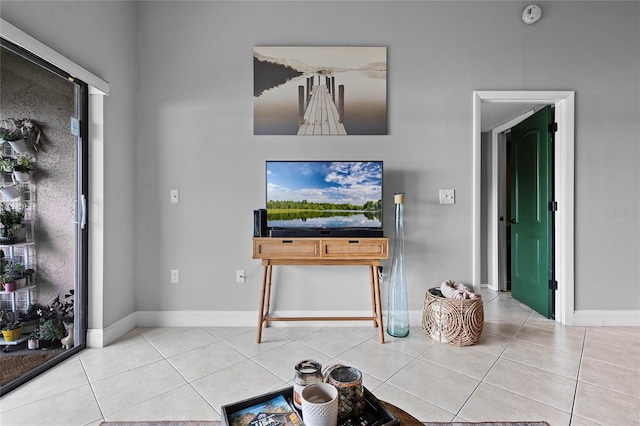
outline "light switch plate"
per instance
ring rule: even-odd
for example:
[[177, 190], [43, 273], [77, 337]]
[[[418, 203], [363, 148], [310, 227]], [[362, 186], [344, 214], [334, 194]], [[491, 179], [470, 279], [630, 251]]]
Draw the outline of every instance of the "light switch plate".
[[451, 189], [441, 189], [439, 192], [439, 196], [440, 204], [454, 204], [455, 202], [455, 190]]

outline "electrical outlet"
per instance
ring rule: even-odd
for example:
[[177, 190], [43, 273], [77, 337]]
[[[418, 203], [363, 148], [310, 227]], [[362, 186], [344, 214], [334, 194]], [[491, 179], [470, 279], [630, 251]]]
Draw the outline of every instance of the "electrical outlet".
[[179, 203], [179, 190], [177, 189], [171, 189], [170, 192], [170, 202], [173, 203]]
[[179, 270], [177, 269], [172, 269], [171, 272], [171, 283], [175, 284], [179, 283], [180, 278], [179, 277]]
[[454, 204], [455, 202], [455, 190], [451, 189], [441, 189], [439, 192], [439, 196], [440, 204]]
[[239, 283], [245, 283], [245, 270], [236, 270], [236, 282]]

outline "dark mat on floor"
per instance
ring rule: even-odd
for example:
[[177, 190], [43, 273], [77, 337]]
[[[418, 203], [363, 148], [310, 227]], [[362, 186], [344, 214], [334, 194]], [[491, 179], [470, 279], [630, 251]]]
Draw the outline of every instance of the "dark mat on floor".
[[[104, 422], [99, 426], [216, 426], [220, 425], [220, 421], [157, 421], [155, 422]], [[424, 422], [424, 426], [439, 426], [443, 425], [458, 426], [539, 426], [549, 426], [549, 424], [545, 422], [464, 422], [443, 423], [441, 422], [432, 423]], [[404, 424], [401, 421], [401, 426]]]
[[427, 426], [438, 426], [442, 425], [459, 426], [474, 426], [472, 425], [481, 426], [549, 426], [548, 422], [461, 422], [441, 423], [443, 422], [429, 423], [425, 422], [424, 425]]
[[[442, 425], [465, 426], [550, 426], [545, 422], [495, 422], [473, 423], [457, 422], [453, 423], [429, 422], [421, 422], [399, 408], [391, 404], [384, 401], [379, 402], [396, 417], [400, 422], [400, 426], [438, 426]], [[216, 426], [220, 425], [220, 421], [158, 421], [154, 422], [103, 422], [100, 426]]]
[[474, 426], [472, 425], [481, 426], [550, 426], [545, 422], [468, 422], [423, 422], [418, 420], [403, 410], [385, 401], [380, 401], [380, 403], [398, 419], [401, 426], [439, 426], [443, 425], [462, 426]]
[[11, 381], [35, 368], [56, 356], [56, 354], [50, 353], [46, 354], [9, 355], [0, 355], [0, 385], [3, 385]]
[[112, 422], [104, 422], [99, 425], [102, 426], [216, 426], [220, 425], [220, 421], [166, 421], [134, 422], [114, 421]]

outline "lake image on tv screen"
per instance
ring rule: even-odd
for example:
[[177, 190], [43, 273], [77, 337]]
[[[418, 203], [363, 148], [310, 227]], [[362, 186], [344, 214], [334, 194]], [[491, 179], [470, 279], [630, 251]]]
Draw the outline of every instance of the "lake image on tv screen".
[[267, 203], [267, 226], [274, 228], [381, 228], [382, 200], [382, 162], [297, 162], [268, 161], [266, 165]]

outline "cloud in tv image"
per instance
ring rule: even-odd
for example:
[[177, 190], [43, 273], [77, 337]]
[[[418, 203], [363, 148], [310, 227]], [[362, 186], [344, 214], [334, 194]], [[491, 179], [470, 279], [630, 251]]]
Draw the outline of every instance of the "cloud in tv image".
[[307, 47], [278, 47], [263, 46], [254, 48], [254, 135], [387, 135], [387, 61], [386, 47]]
[[345, 228], [378, 229], [382, 227], [382, 162], [347, 161], [331, 162], [313, 161], [309, 162], [297, 161], [268, 161], [266, 167], [267, 225], [272, 228], [296, 228], [329, 229]]

